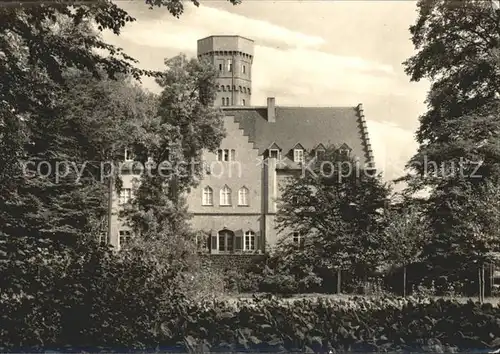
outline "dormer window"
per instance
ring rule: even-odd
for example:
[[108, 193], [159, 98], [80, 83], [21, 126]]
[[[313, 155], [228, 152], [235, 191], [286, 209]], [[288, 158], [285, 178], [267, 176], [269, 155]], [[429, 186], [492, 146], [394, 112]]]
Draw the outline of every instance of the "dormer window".
[[349, 157], [351, 150], [347, 144], [343, 144], [339, 149], [338, 151], [339, 151], [340, 156], [345, 157]]
[[302, 149], [297, 148], [295, 149], [294, 150], [294, 161], [298, 163], [303, 163], [304, 161], [304, 150]]
[[316, 152], [316, 159], [319, 160], [324, 160], [325, 154], [325, 150], [323, 149], [317, 149]]
[[269, 152], [269, 157], [272, 158], [279, 159], [279, 150], [277, 149], [270, 149]]

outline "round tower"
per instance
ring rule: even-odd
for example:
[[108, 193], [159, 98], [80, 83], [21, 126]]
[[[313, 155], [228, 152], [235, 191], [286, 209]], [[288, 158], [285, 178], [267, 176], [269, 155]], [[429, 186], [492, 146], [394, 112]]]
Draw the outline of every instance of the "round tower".
[[252, 93], [251, 80], [254, 44], [253, 40], [234, 35], [219, 35], [215, 36], [211, 36], [198, 40], [197, 50], [198, 60], [208, 59], [215, 67], [219, 74], [217, 81], [218, 89], [217, 97], [215, 105], [220, 106], [247, 106], [251, 105], [251, 95]]

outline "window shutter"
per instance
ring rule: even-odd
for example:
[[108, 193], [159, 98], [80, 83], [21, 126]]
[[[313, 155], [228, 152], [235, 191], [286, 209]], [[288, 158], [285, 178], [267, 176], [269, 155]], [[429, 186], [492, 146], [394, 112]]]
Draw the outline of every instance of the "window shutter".
[[211, 249], [213, 250], [217, 250], [217, 238], [218, 236], [216, 231], [215, 230], [211, 230], [210, 234], [211, 242]]
[[240, 229], [235, 232], [235, 246], [234, 250], [237, 252], [241, 252], [243, 249], [243, 230]]
[[256, 251], [261, 250], [263, 253], [263, 249], [262, 251], [263, 246], [262, 246], [264, 243], [261, 236], [261, 232], [260, 231], [256, 231], [258, 232], [255, 232], [255, 247]]

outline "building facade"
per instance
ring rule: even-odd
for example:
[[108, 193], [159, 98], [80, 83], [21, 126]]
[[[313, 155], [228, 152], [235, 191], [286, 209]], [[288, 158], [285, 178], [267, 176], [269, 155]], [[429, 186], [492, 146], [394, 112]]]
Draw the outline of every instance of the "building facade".
[[[305, 161], [324, 152], [326, 147], [333, 144], [353, 156], [359, 158], [360, 162], [373, 167], [373, 157], [362, 105], [347, 107], [280, 107], [273, 97], [268, 98], [266, 106], [251, 106], [252, 82], [253, 41], [239, 36], [211, 36], [198, 41], [198, 58], [212, 63], [219, 72], [217, 103], [225, 113], [224, 124], [227, 134], [216, 153], [204, 152], [203, 159], [205, 164], [204, 175], [199, 185], [191, 191], [187, 198], [190, 211], [193, 215], [192, 226], [207, 238], [202, 243], [206, 251], [212, 254], [245, 254], [264, 253], [277, 242], [278, 238], [286, 235], [277, 234], [275, 220], [281, 188], [291, 177], [301, 173]], [[114, 215], [116, 227], [112, 232], [111, 243], [119, 248], [131, 232]], [[115, 197], [114, 205], [116, 209], [129, 198], [133, 183], [139, 183], [135, 177], [127, 177], [124, 181], [124, 188], [121, 195]], [[299, 235], [293, 235], [292, 239], [298, 241]]]

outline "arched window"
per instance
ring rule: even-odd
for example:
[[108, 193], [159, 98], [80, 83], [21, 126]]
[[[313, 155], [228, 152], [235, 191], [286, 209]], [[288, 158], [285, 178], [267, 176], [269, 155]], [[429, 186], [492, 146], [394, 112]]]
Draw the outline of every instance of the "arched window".
[[247, 206], [248, 204], [248, 198], [249, 190], [245, 187], [241, 187], [238, 194], [238, 205], [243, 206]]
[[227, 91], [231, 91], [230, 85], [225, 86], [227, 87]]
[[222, 230], [218, 232], [218, 250], [221, 251], [229, 251], [229, 252], [233, 251], [234, 238], [234, 234], [232, 231], [228, 230]]
[[222, 106], [226, 105], [225, 104], [225, 99], [223, 96], [222, 101]]
[[227, 206], [231, 205], [231, 189], [226, 185], [221, 189], [220, 194], [220, 205]]
[[243, 87], [243, 92], [246, 93], [247, 91], [246, 87]]
[[213, 205], [213, 189], [208, 186], [203, 189], [202, 204], [203, 205], [209, 206]]
[[255, 233], [252, 231], [246, 231], [244, 235], [244, 251], [252, 251], [256, 249], [256, 242]]
[[243, 92], [242, 89], [241, 85], [240, 87], [239, 85], [239, 91], [242, 92]]

